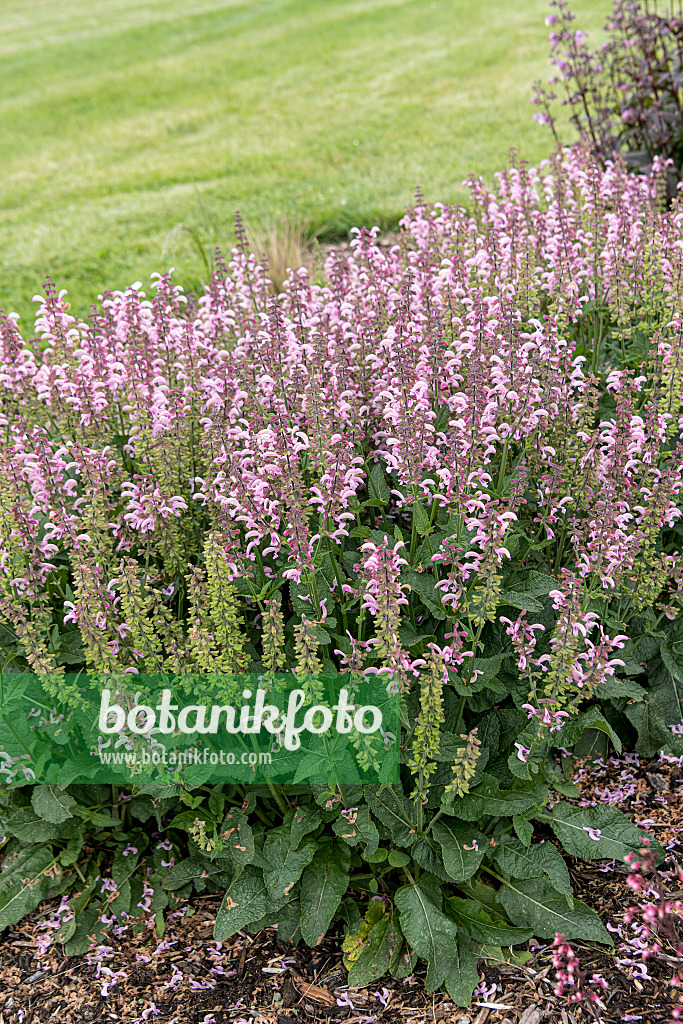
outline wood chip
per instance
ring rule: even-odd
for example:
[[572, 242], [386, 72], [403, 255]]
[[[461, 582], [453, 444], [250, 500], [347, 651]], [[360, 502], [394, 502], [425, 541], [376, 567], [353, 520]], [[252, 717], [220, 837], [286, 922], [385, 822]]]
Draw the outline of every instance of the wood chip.
[[327, 989], [321, 987], [307, 982], [299, 975], [292, 972], [292, 979], [295, 987], [301, 996], [321, 1004], [329, 1006], [336, 1006], [336, 1000]]
[[540, 1009], [536, 1005], [527, 1007], [519, 1021], [519, 1024], [541, 1024], [546, 1015], [544, 1010]]

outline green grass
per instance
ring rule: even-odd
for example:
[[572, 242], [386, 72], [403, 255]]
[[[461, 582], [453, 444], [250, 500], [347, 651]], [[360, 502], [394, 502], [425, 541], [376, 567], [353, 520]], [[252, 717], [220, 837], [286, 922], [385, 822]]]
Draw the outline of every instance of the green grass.
[[[504, 163], [511, 145], [535, 162], [551, 148], [547, 131], [533, 123], [528, 99], [534, 79], [548, 75], [544, 0], [192, 0], [5, 0], [0, 6], [0, 305], [32, 320], [32, 298], [48, 274], [69, 292], [74, 308], [83, 313], [103, 288], [118, 289], [174, 264], [183, 283], [195, 287], [203, 269], [191, 232], [210, 245], [231, 243], [235, 210], [257, 223], [282, 213], [301, 215], [336, 237], [358, 224], [393, 226], [419, 185], [429, 200], [462, 200], [462, 180], [472, 171], [488, 177]], [[574, 5], [582, 27], [599, 28], [608, 4], [582, 0]]]

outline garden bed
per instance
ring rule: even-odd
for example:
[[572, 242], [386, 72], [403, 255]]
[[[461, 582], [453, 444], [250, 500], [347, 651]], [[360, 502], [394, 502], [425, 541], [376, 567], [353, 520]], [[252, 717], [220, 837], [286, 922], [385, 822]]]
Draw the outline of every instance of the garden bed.
[[[422, 964], [410, 978], [400, 981], [387, 977], [363, 989], [349, 989], [341, 952], [341, 936], [329, 936], [315, 949], [280, 941], [274, 928], [251, 935], [245, 930], [221, 945], [211, 938], [221, 895], [195, 897], [171, 916], [164, 939], [158, 937], [152, 921], [134, 937], [130, 930], [108, 937], [105, 944], [82, 956], [66, 958], [58, 945], [47, 946], [55, 908], [44, 905], [30, 918], [6, 932], [0, 945], [0, 1020], [5, 1024], [78, 1024], [82, 1021], [157, 1021], [161, 1024], [219, 1024], [230, 1021], [257, 1024], [344, 1022], [348, 1024], [406, 1024], [433, 1020], [451, 1024], [569, 1024], [589, 1020], [584, 1010], [568, 1008], [555, 994], [549, 946], [533, 939], [527, 944], [532, 954], [526, 964], [480, 962], [481, 982], [470, 1009], [456, 1008], [445, 994], [426, 995]], [[614, 953], [586, 943], [575, 943], [586, 974], [600, 973], [608, 982], [602, 1024], [642, 1021], [646, 1024], [666, 1024], [677, 1004], [664, 968], [643, 958], [634, 935], [629, 946], [616, 930], [624, 929], [623, 915], [634, 900], [623, 865], [598, 865], [567, 858], [577, 896], [597, 911], [605, 925], [615, 932], [616, 947]], [[628, 753], [578, 765], [574, 779], [582, 794], [577, 804], [617, 803], [630, 819], [657, 838], [668, 854], [667, 868], [679, 861], [683, 828], [683, 758], [663, 757], [647, 760]]]

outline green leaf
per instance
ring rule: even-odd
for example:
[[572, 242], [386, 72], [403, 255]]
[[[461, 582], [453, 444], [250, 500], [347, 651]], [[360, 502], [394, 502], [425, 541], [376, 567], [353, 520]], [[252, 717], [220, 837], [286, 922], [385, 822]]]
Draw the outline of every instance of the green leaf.
[[609, 751], [609, 741], [607, 735], [596, 729], [589, 729], [584, 731], [580, 739], [573, 747], [573, 754], [577, 757], [583, 758], [587, 757], [593, 760], [600, 758], [607, 758]]
[[[613, 676], [607, 676], [603, 682], [599, 684], [597, 695], [599, 700], [608, 699], [615, 702], [633, 700], [640, 702], [647, 698], [648, 691], [632, 679], [620, 679]], [[642, 673], [642, 669], [637, 665], [638, 673]], [[630, 667], [627, 663], [624, 671]]]
[[624, 710], [625, 715], [637, 731], [638, 735], [635, 747], [636, 751], [644, 757], [652, 757], [670, 741], [672, 735], [666, 724], [666, 713], [668, 701], [651, 689], [648, 693], [648, 699], [641, 703], [628, 704]]
[[518, 837], [524, 846], [528, 848], [532, 840], [534, 830], [531, 822], [519, 815], [514, 815], [512, 820], [514, 829]]
[[450, 877], [456, 881], [465, 881], [476, 873], [483, 857], [487, 842], [486, 837], [476, 829], [453, 819], [441, 818], [432, 829], [434, 837], [440, 844], [442, 851], [444, 866]]
[[42, 820], [56, 824], [62, 823], [73, 816], [72, 811], [77, 805], [75, 799], [54, 785], [38, 785], [33, 788], [31, 796], [32, 807]]
[[435, 589], [436, 580], [431, 573], [424, 572], [420, 573], [412, 569], [407, 569], [400, 575], [400, 582], [408, 584], [413, 592], [419, 595], [422, 602], [437, 619], [442, 620], [446, 618], [446, 612], [441, 602], [440, 591]]
[[75, 928], [72, 935], [64, 942], [64, 951], [67, 957], [83, 955], [104, 935], [108, 926], [98, 918], [100, 914], [97, 907], [90, 905], [77, 917]]
[[263, 850], [264, 857], [272, 867], [264, 870], [264, 877], [268, 891], [275, 903], [290, 895], [292, 889], [299, 879], [304, 869], [312, 860], [317, 850], [317, 843], [313, 840], [306, 840], [300, 845], [296, 845], [290, 832], [283, 829], [276, 829], [268, 833]]
[[388, 504], [390, 500], [390, 491], [383, 472], [382, 465], [378, 462], [373, 467], [369, 476], [369, 483], [368, 492], [371, 498], [379, 499], [383, 504]]
[[87, 906], [92, 896], [95, 889], [101, 882], [97, 875], [84, 887], [80, 890], [78, 894], [70, 899], [68, 905], [74, 916], [70, 921], [64, 923], [54, 934], [54, 941], [61, 943], [66, 943], [76, 933], [77, 922], [81, 914]]
[[220, 832], [220, 837], [234, 862], [238, 865], [244, 866], [254, 861], [255, 847], [253, 833], [246, 816], [241, 810], [233, 809], [224, 818]]
[[508, 605], [516, 609], [540, 613], [544, 610], [543, 605], [533, 596], [529, 593], [509, 590], [501, 593], [498, 599], [498, 606]]
[[75, 629], [59, 635], [57, 648], [58, 652], [57, 659], [57, 663], [61, 665], [68, 665], [81, 664], [85, 662], [86, 657], [81, 634], [79, 629]]
[[555, 744], [569, 749], [576, 744], [585, 730], [589, 728], [603, 732], [610, 739], [618, 753], [621, 753], [622, 747], [621, 740], [614, 730], [605, 719], [598, 707], [594, 706], [585, 712], [578, 714], [566, 723], [559, 732], [555, 733]]
[[574, 898], [572, 908], [567, 907], [567, 899], [538, 877], [526, 880], [508, 882], [499, 889], [498, 900], [510, 919], [520, 926], [531, 928], [536, 935], [550, 939], [558, 932], [564, 934], [567, 939], [583, 939], [597, 941], [611, 946], [614, 942], [594, 911]]
[[[506, 692], [505, 688], [501, 682], [495, 678], [500, 670], [503, 663], [510, 655], [506, 654], [497, 654], [491, 657], [469, 659], [465, 671], [465, 675], [470, 681], [464, 681], [461, 672], [449, 671], [449, 677], [454, 688], [460, 696], [466, 696], [477, 693], [487, 687], [492, 687], [502, 693]], [[474, 678], [475, 671], [480, 673]]]
[[303, 872], [300, 889], [301, 933], [304, 940], [309, 946], [318, 945], [323, 939], [348, 888], [349, 880], [350, 850], [342, 843], [337, 842], [322, 847], [318, 850], [309, 866]]
[[364, 854], [364, 859], [369, 860], [378, 851], [379, 835], [376, 825], [371, 821], [369, 809], [366, 805], [362, 805], [356, 809], [345, 814], [342, 812], [337, 820], [333, 823], [332, 827], [335, 834], [350, 846], [355, 846], [362, 842], [366, 842], [366, 848]]
[[417, 835], [417, 821], [414, 801], [409, 801], [400, 793], [396, 789], [385, 787], [374, 793], [373, 788], [368, 786], [365, 790], [366, 800], [373, 814], [385, 825], [390, 829], [392, 842], [397, 845], [407, 847], [411, 846]]
[[533, 570], [528, 573], [525, 582], [524, 591], [535, 596], [547, 596], [550, 592], [558, 587], [558, 580], [552, 576]]
[[421, 538], [425, 536], [430, 532], [431, 528], [430, 520], [420, 500], [416, 499], [413, 504], [413, 513], [416, 529]]
[[60, 864], [63, 866], [71, 866], [79, 860], [82, 854], [83, 848], [83, 836], [79, 834], [71, 838], [64, 849], [60, 853]]
[[37, 907], [46, 894], [50, 881], [44, 873], [54, 859], [50, 847], [32, 845], [19, 850], [15, 857], [5, 861], [0, 877], [0, 931], [15, 924]]
[[403, 937], [395, 914], [386, 913], [372, 927], [361, 951], [357, 958], [349, 967], [348, 980], [349, 986], [362, 988], [381, 978], [388, 972], [393, 961], [398, 962], [397, 954], [399, 954], [403, 943]]
[[503, 946], [510, 946], [526, 942], [533, 934], [532, 930], [516, 928], [506, 924], [496, 922], [489, 912], [479, 903], [473, 900], [450, 897], [447, 902], [459, 925], [462, 925], [473, 938], [480, 942]]
[[414, 972], [417, 962], [418, 957], [416, 953], [410, 951], [404, 946], [396, 950], [394, 957], [390, 966], [390, 972], [392, 977], [399, 980], [409, 977]]
[[672, 724], [683, 721], [683, 668], [679, 663], [673, 652], [669, 649], [664, 641], [660, 646], [660, 654], [666, 668], [670, 674], [671, 681], [670, 694], [672, 706], [670, 724]]
[[190, 882], [197, 892], [201, 892], [206, 888], [206, 884], [209, 880], [224, 888], [228, 887], [232, 880], [232, 872], [225, 870], [201, 857], [191, 856], [174, 865], [163, 879], [163, 888], [171, 891], [181, 888]]
[[478, 960], [471, 950], [471, 943], [463, 933], [459, 933], [456, 942], [456, 960], [453, 967], [449, 972], [445, 980], [445, 986], [449, 996], [459, 1007], [469, 1007], [474, 990], [479, 982]]
[[410, 851], [410, 856], [426, 871], [445, 882], [451, 882], [451, 877], [445, 869], [441, 847], [432, 834], [418, 837]]
[[409, 620], [400, 626], [398, 632], [400, 641], [403, 647], [409, 649], [416, 647], [418, 644], [436, 641], [436, 635], [427, 633], [417, 633]]
[[457, 924], [446, 916], [434, 900], [432, 891], [421, 882], [400, 888], [395, 894], [395, 903], [400, 913], [400, 924], [409, 947], [427, 962], [426, 991], [431, 994], [451, 976], [460, 977], [461, 965], [456, 944]]
[[225, 941], [245, 926], [256, 921], [275, 908], [269, 894], [269, 889], [260, 871], [249, 864], [240, 875], [232, 882], [225, 895], [215, 921], [214, 938], [219, 941]]
[[402, 851], [396, 850], [391, 850], [388, 855], [388, 862], [392, 867], [401, 868], [410, 864], [411, 858], [409, 855]]
[[286, 819], [286, 825], [290, 827], [290, 833], [293, 845], [296, 847], [304, 836], [316, 830], [322, 821], [321, 813], [314, 805], [306, 805], [302, 807], [297, 807], [293, 810], [291, 822], [288, 815]]
[[[659, 855], [663, 856], [662, 848], [655, 840], [639, 829], [617, 808], [605, 805], [587, 808], [578, 807], [561, 801], [553, 807], [551, 825], [563, 847], [570, 855], [585, 859], [623, 860], [627, 852], [637, 852], [642, 846], [645, 839], [650, 837], [650, 845]], [[596, 837], [591, 839], [591, 833]]]
[[73, 818], [61, 823], [54, 823], [46, 821], [31, 808], [20, 808], [7, 817], [3, 826], [6, 832], [27, 843], [46, 842], [56, 839], [67, 839], [79, 831], [79, 822]]
[[495, 860], [503, 871], [514, 878], [525, 879], [546, 875], [554, 888], [565, 895], [572, 896], [573, 891], [568, 870], [562, 855], [550, 842], [532, 844], [528, 847], [518, 840], [514, 840], [504, 835], [498, 842], [495, 853]]
[[521, 731], [526, 727], [528, 720], [526, 712], [516, 710], [509, 708], [495, 710], [499, 725], [500, 732], [499, 745], [500, 754], [502, 753], [514, 742]]
[[473, 792], [455, 800], [452, 808], [457, 817], [469, 821], [477, 821], [485, 815], [512, 817], [516, 814], [521, 814], [540, 803], [539, 798], [535, 793], [501, 790], [494, 778], [487, 776]]

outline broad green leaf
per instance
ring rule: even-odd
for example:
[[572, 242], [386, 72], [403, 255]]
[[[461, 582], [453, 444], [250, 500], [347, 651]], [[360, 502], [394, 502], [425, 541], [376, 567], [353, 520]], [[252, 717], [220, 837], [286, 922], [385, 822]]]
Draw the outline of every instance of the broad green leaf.
[[263, 929], [277, 925], [279, 936], [281, 933], [281, 927], [286, 925], [291, 922], [295, 927], [298, 932], [298, 937], [297, 942], [301, 938], [300, 927], [300, 908], [298, 898], [291, 898], [284, 904], [279, 906], [248, 926], [249, 931], [255, 934]]
[[220, 838], [231, 857], [236, 864], [244, 866], [252, 862], [254, 858], [255, 848], [253, 833], [246, 816], [241, 810], [233, 809], [226, 814], [221, 827]]
[[[531, 763], [521, 759], [518, 750], [516, 749], [509, 754], [507, 761], [508, 767], [513, 776], [525, 781], [532, 781]], [[523, 734], [519, 741], [524, 744]]]
[[402, 868], [408, 866], [410, 863], [411, 859], [410, 855], [402, 851], [393, 849], [389, 851], [388, 858], [388, 863], [393, 867]]
[[502, 709], [497, 709], [495, 713], [499, 723], [500, 734], [499, 739], [499, 750], [501, 754], [512, 744], [523, 730], [527, 724], [528, 720], [526, 712], [507, 708]]
[[439, 749], [434, 755], [434, 761], [447, 763], [452, 765], [455, 760], [462, 752], [467, 744], [467, 737], [455, 736], [447, 731], [441, 731], [439, 735]]
[[397, 845], [407, 847], [411, 846], [415, 840], [417, 833], [417, 821], [414, 801], [409, 801], [395, 789], [386, 787], [374, 792], [372, 787], [366, 787], [365, 794], [367, 803], [371, 811], [382, 823], [390, 829], [392, 842]]
[[409, 977], [414, 971], [418, 958], [417, 953], [411, 951], [404, 945], [397, 949], [389, 969], [392, 977], [398, 980]]
[[240, 875], [232, 882], [225, 895], [215, 921], [214, 938], [219, 941], [225, 941], [242, 928], [257, 920], [275, 908], [269, 894], [268, 887], [261, 872], [249, 864]]
[[117, 893], [109, 906], [109, 912], [113, 915], [119, 917], [130, 914], [131, 906], [131, 889], [130, 880], [127, 879], [118, 885]]
[[567, 721], [560, 731], [553, 734], [555, 745], [570, 748], [576, 744], [585, 730], [589, 728], [603, 732], [608, 736], [619, 754], [622, 749], [621, 740], [613, 729], [605, 719], [598, 707], [595, 706]]
[[614, 942], [594, 911], [575, 899], [571, 910], [567, 905], [567, 899], [539, 877], [525, 880], [508, 882], [499, 889], [498, 899], [511, 921], [520, 926], [531, 928], [536, 936], [551, 939], [557, 932], [564, 934], [567, 939], [583, 939], [597, 941], [611, 946]]
[[620, 811], [615, 807], [604, 805], [586, 808], [578, 807], [561, 801], [553, 807], [551, 825], [566, 852], [576, 857], [587, 859], [623, 860], [627, 852], [638, 852], [646, 838], [650, 838], [650, 845], [659, 855], [663, 855], [662, 848], [654, 839], [638, 828]]
[[293, 809], [292, 817], [290, 823], [288, 814], [285, 824], [290, 828], [291, 839], [295, 847], [299, 845], [300, 840], [306, 835], [316, 830], [322, 821], [322, 817], [318, 808], [312, 805], [306, 805], [302, 807], [297, 807]]
[[398, 964], [398, 959], [403, 943], [403, 936], [399, 927], [396, 914], [386, 913], [373, 925], [358, 957], [349, 967], [348, 980], [349, 986], [362, 988], [384, 976], [389, 970], [392, 962]]
[[83, 955], [104, 935], [108, 926], [99, 919], [99, 909], [92, 905], [86, 907], [84, 911], [76, 917], [75, 928], [69, 938], [64, 944], [64, 953], [69, 957]]
[[451, 877], [446, 870], [444, 865], [441, 846], [431, 833], [426, 836], [420, 836], [411, 848], [410, 855], [423, 869], [443, 881], [448, 882], [452, 881]]
[[477, 725], [477, 736], [480, 742], [482, 749], [489, 748], [495, 753], [499, 752], [500, 730], [500, 724], [497, 711], [493, 710], [488, 712], [482, 716]]
[[389, 487], [386, 481], [381, 463], [376, 463], [370, 471], [368, 492], [371, 498], [375, 498], [381, 500], [384, 504], [388, 504], [390, 499], [390, 494]]
[[558, 587], [558, 580], [547, 574], [539, 572], [535, 570], [531, 570], [520, 583], [519, 589], [524, 593], [531, 594], [535, 596], [547, 596], [550, 592]]
[[400, 913], [400, 924], [409, 947], [427, 962], [426, 991], [431, 994], [451, 976], [460, 977], [461, 967], [456, 945], [457, 925], [453, 920], [446, 916], [434, 900], [430, 891], [421, 882], [403, 887], [396, 892], [395, 903]]
[[400, 641], [403, 647], [409, 649], [416, 647], [419, 643], [435, 642], [437, 637], [433, 634], [423, 633], [417, 633], [409, 620], [400, 626], [398, 632]]
[[515, 832], [524, 846], [528, 848], [531, 843], [534, 831], [533, 824], [526, 819], [519, 815], [514, 815], [512, 820]]
[[461, 696], [467, 696], [478, 693], [486, 687], [491, 687], [502, 693], [506, 692], [505, 687], [496, 677], [500, 670], [503, 663], [509, 656], [508, 654], [498, 654], [491, 657], [468, 659], [463, 671], [449, 670], [449, 677], [455, 691]]
[[181, 888], [188, 883], [192, 883], [195, 889], [200, 892], [206, 888], [206, 882], [210, 880], [225, 888], [229, 886], [232, 880], [232, 872], [225, 870], [201, 857], [191, 856], [174, 865], [163, 879], [163, 888], [167, 890], [173, 890]]
[[70, 866], [77, 862], [81, 857], [83, 849], [83, 835], [76, 835], [70, 839], [66, 846], [60, 853], [60, 864], [64, 867]]
[[[600, 701], [606, 698], [614, 702], [633, 700], [640, 702], [647, 698], [648, 691], [633, 680], [628, 678], [624, 679], [611, 676], [607, 676], [603, 682], [599, 684], [597, 696]], [[638, 664], [637, 668], [642, 674], [642, 670]]]
[[436, 579], [429, 573], [425, 572], [419, 573], [413, 569], [406, 569], [400, 576], [401, 585], [407, 583], [413, 591], [417, 593], [422, 601], [435, 617], [440, 620], [446, 618], [446, 612], [441, 602], [440, 591], [435, 589]]
[[641, 703], [628, 704], [624, 710], [626, 716], [637, 731], [638, 735], [635, 747], [636, 751], [644, 757], [653, 757], [671, 738], [671, 732], [667, 727], [666, 720], [669, 704], [667, 696], [650, 688], [647, 700]]
[[609, 753], [609, 740], [606, 734], [600, 730], [588, 728], [583, 733], [581, 737], [573, 748], [573, 752], [574, 756], [583, 758], [587, 757], [593, 760], [600, 758], [606, 758]]
[[543, 606], [532, 594], [519, 591], [508, 590], [501, 593], [498, 599], [498, 606], [508, 605], [516, 609], [540, 613], [543, 612]]
[[479, 903], [473, 900], [450, 897], [447, 902], [459, 925], [462, 925], [473, 938], [480, 942], [502, 946], [510, 946], [526, 942], [533, 934], [532, 930], [516, 928], [507, 924], [496, 922], [489, 912]]
[[667, 724], [675, 724], [683, 720], [683, 668], [674, 654], [664, 642], [660, 645], [660, 653], [663, 662], [670, 675], [670, 687], [668, 687], [668, 695], [670, 699], [670, 708], [667, 716]]
[[473, 827], [449, 818], [441, 818], [434, 826], [432, 830], [435, 838], [441, 846], [444, 866], [451, 878], [456, 881], [465, 881], [474, 875], [478, 869], [484, 854], [487, 842], [486, 837]]
[[521, 841], [505, 836], [498, 841], [495, 852], [495, 859], [501, 869], [507, 874], [516, 879], [526, 879], [546, 875], [554, 888], [565, 895], [572, 896], [573, 892], [568, 869], [562, 856], [551, 842], [536, 843], [526, 847]]
[[489, 776], [471, 793], [457, 799], [453, 802], [452, 809], [456, 816], [467, 821], [477, 821], [485, 815], [500, 816], [511, 816], [523, 813], [539, 803], [539, 798], [535, 793], [501, 790], [496, 781]]
[[27, 843], [46, 842], [56, 839], [68, 839], [79, 831], [80, 823], [77, 819], [72, 818], [60, 823], [54, 823], [43, 820], [39, 814], [32, 808], [20, 808], [8, 816], [3, 826], [5, 832]]
[[51, 880], [44, 873], [54, 859], [50, 847], [43, 847], [30, 846], [19, 850], [15, 857], [6, 861], [0, 874], [0, 931], [11, 925], [15, 924], [37, 907], [46, 894]]
[[54, 785], [38, 785], [33, 788], [31, 798], [32, 807], [42, 820], [55, 824], [61, 823], [73, 817], [73, 810], [77, 805], [74, 798]]
[[355, 846], [362, 841], [367, 844], [363, 855], [366, 860], [377, 851], [379, 843], [379, 835], [376, 825], [371, 821], [369, 809], [366, 805], [361, 805], [357, 809], [341, 813], [338, 819], [334, 822], [332, 827], [335, 834], [350, 846]]
[[303, 870], [312, 860], [318, 847], [314, 840], [305, 840], [299, 845], [295, 846], [290, 832], [283, 830], [273, 830], [267, 835], [263, 851], [264, 858], [270, 863], [270, 869], [264, 869], [264, 877], [269, 893], [275, 902], [281, 901], [289, 895], [301, 876]]
[[111, 877], [117, 884], [123, 882], [124, 879], [129, 878], [133, 875], [137, 866], [140, 857], [139, 852], [134, 852], [129, 849], [127, 855], [124, 856], [124, 846], [120, 843], [114, 854], [111, 869]]
[[458, 933], [456, 944], [456, 960], [453, 967], [449, 972], [445, 980], [445, 986], [449, 996], [459, 1007], [469, 1007], [474, 990], [479, 982], [478, 959], [471, 951], [471, 941], [462, 933]]
[[356, 933], [361, 923], [361, 914], [355, 899], [347, 897], [343, 899], [337, 913], [337, 919], [343, 921], [346, 927], [345, 930], [346, 934], [351, 934]]
[[[96, 889], [99, 890], [101, 883], [101, 879], [96, 875], [73, 897], [69, 901], [68, 905], [74, 916], [72, 919], [66, 922], [55, 932], [53, 937], [54, 941], [61, 943], [65, 943], [74, 936], [77, 929], [77, 922], [90, 901]], [[142, 884], [140, 888], [142, 891]]]
[[349, 880], [350, 850], [340, 841], [320, 848], [302, 874], [300, 889], [301, 933], [304, 940], [309, 946], [318, 945], [324, 937], [339, 906], [348, 888]]

